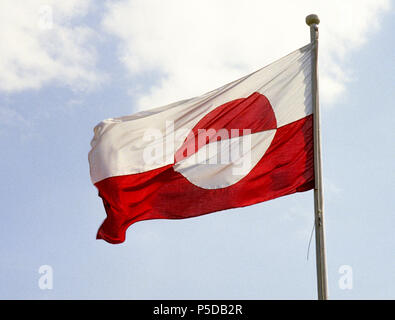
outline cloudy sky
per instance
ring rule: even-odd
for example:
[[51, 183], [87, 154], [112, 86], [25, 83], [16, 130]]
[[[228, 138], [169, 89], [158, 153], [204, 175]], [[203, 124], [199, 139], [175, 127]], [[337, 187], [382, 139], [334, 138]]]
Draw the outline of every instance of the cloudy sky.
[[[314, 12], [320, 16], [320, 90], [322, 111], [327, 248], [330, 294], [334, 299], [395, 298], [394, 206], [395, 46], [393, 35], [395, 24], [394, 2], [388, 0], [304, 1], [171, 0], [77, 1], [2, 0], [0, 4], [0, 194], [2, 222], [0, 226], [0, 298], [60, 299], [69, 298], [190, 299], [194, 298], [255, 299], [312, 299], [316, 298], [314, 240], [307, 260], [308, 245], [313, 223], [313, 195], [310, 191], [251, 206], [178, 221], [156, 220], [137, 223], [128, 230], [126, 243], [114, 245], [95, 240], [96, 231], [106, 214], [90, 180], [87, 157], [94, 126], [102, 119], [126, 115], [204, 93], [256, 70], [309, 42], [309, 30], [304, 21], [306, 15]], [[49, 264], [53, 270], [53, 290], [40, 290], [38, 268]], [[353, 288], [344, 290], [339, 284], [342, 265], [352, 268]]]

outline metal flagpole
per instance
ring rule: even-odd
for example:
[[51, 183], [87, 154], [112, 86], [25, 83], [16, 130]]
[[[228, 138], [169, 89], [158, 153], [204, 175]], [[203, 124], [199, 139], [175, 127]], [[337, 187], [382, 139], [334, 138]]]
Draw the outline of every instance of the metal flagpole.
[[312, 67], [312, 91], [314, 134], [314, 168], [315, 180], [314, 197], [315, 219], [316, 256], [317, 279], [318, 299], [321, 300], [328, 300], [327, 270], [326, 261], [325, 236], [324, 223], [323, 200], [322, 170], [321, 147], [320, 116], [318, 82], [318, 25], [320, 21], [317, 15], [311, 14], [306, 17], [306, 22], [310, 29], [311, 42], [313, 46]]

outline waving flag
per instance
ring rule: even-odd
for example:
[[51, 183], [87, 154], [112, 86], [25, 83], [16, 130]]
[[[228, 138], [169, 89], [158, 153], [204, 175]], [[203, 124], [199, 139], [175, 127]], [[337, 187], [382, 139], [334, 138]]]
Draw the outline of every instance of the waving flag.
[[127, 228], [137, 221], [152, 219], [179, 219], [193, 217], [226, 209], [250, 205], [297, 192], [305, 191], [314, 188], [313, 133], [311, 70], [312, 48], [310, 44], [255, 72], [204, 95], [133, 115], [101, 121], [95, 128], [89, 158], [91, 178], [103, 201], [107, 216], [98, 231], [97, 238], [113, 243], [124, 242]]

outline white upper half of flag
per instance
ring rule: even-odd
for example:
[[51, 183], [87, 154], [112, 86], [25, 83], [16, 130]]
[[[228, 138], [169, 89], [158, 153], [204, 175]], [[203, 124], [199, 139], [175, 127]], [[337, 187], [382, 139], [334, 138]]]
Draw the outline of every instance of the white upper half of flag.
[[[95, 127], [89, 157], [91, 180], [95, 183], [109, 177], [140, 173], [174, 163], [174, 151], [181, 147], [186, 135], [176, 141], [173, 149], [165, 148], [163, 161], [146, 162], [144, 158], [144, 151], [147, 145], [145, 135], [148, 130], [160, 132], [166, 137], [182, 130], [187, 134], [204, 116], [225, 103], [240, 98], [245, 98], [255, 92], [261, 93], [268, 99], [274, 111], [277, 123], [277, 128], [293, 122], [312, 114], [311, 60], [312, 56], [312, 45], [310, 44], [295, 51], [267, 66], [257, 71], [203, 95], [132, 115], [118, 118], [104, 120]], [[194, 171], [181, 163], [178, 167], [186, 171]], [[170, 121], [173, 124], [170, 131], [168, 126]], [[268, 138], [272, 139], [274, 135], [270, 134]]]

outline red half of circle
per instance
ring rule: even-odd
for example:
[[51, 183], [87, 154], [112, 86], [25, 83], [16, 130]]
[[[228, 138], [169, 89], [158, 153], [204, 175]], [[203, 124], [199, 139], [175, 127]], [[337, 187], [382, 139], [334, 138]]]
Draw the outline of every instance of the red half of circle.
[[[273, 109], [268, 99], [263, 95], [256, 91], [246, 98], [241, 98], [230, 101], [217, 107], [202, 118], [191, 131], [182, 145], [175, 154], [175, 163], [176, 163], [198, 151], [203, 146], [211, 142], [223, 140], [232, 137], [269, 130], [277, 128], [277, 123]], [[202, 129], [206, 130], [204, 140], [202, 141], [202, 136], [198, 137]], [[246, 129], [250, 129], [247, 131], [242, 131]], [[223, 134], [227, 132], [227, 136]]]

